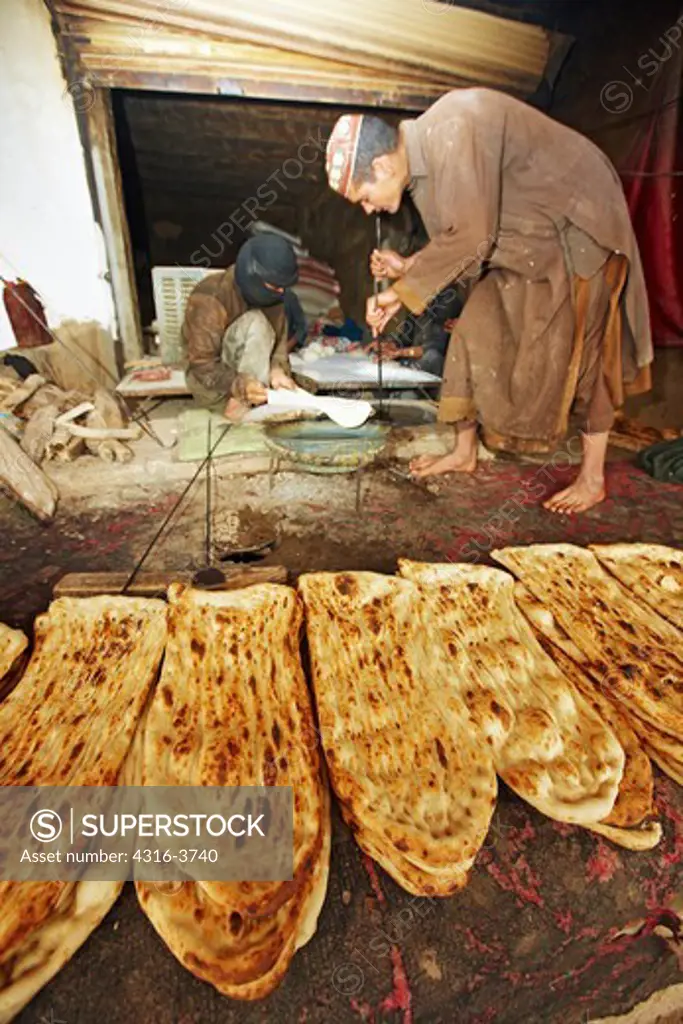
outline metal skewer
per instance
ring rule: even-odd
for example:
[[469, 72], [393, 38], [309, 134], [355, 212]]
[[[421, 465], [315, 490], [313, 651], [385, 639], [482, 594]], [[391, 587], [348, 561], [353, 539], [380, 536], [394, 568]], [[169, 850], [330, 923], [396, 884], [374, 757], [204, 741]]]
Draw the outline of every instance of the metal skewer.
[[210, 567], [212, 563], [213, 550], [212, 543], [212, 508], [211, 504], [212, 490], [212, 463], [211, 430], [212, 425], [211, 418], [211, 414], [209, 414], [207, 427], [206, 486], [206, 504], [205, 513], [206, 517], [205, 528], [205, 550], [206, 566]]
[[[382, 354], [382, 336], [379, 332], [377, 339], [378, 373], [379, 399], [379, 417], [382, 418], [383, 412], [383, 377]], [[381, 242], [381, 217], [379, 213], [376, 216], [376, 247], [379, 252]], [[374, 295], [376, 302], [376, 308], [378, 308], [379, 284], [379, 279], [374, 276]]]

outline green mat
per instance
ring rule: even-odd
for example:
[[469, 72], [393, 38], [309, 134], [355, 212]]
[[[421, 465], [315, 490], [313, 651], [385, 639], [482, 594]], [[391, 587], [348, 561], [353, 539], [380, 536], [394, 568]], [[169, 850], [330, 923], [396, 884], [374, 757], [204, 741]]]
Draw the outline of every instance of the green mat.
[[[178, 459], [183, 462], [199, 461], [206, 457], [208, 450], [209, 421], [211, 421], [211, 444], [213, 445], [227, 425], [225, 418], [218, 413], [199, 408], [185, 410], [179, 418]], [[262, 424], [243, 424], [230, 427], [214, 452], [214, 458], [243, 454], [273, 456], [264, 438], [264, 428]]]

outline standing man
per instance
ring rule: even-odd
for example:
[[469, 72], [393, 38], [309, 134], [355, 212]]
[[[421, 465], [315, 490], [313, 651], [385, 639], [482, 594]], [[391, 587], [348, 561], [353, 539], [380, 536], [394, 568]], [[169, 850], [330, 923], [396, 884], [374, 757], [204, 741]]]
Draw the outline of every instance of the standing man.
[[438, 418], [457, 426], [457, 443], [448, 457], [415, 459], [411, 469], [419, 476], [476, 469], [478, 422], [488, 445], [509, 451], [550, 452], [565, 435], [572, 406], [583, 418], [583, 460], [576, 482], [544, 503], [554, 512], [582, 512], [605, 499], [604, 466], [609, 431], [625, 393], [649, 390], [652, 349], [647, 299], [639, 254], [619, 178], [606, 156], [586, 138], [517, 100], [488, 89], [465, 89], [446, 94], [419, 118], [402, 122], [397, 130], [372, 115], [344, 115], [336, 124], [326, 148], [329, 185], [368, 213], [396, 212], [408, 187], [431, 239], [423, 250], [406, 259], [393, 252], [374, 251], [371, 260], [372, 275], [395, 279], [393, 286], [368, 302], [367, 320], [377, 334], [404, 304], [416, 316], [443, 287], [458, 280], [474, 280], [464, 309], [451, 335]]
[[265, 234], [248, 240], [239, 251], [235, 265], [226, 270], [206, 276], [193, 290], [188, 301], [182, 332], [183, 344], [187, 360], [186, 383], [195, 398], [202, 406], [220, 409], [229, 420], [240, 422], [250, 406], [266, 403], [266, 388], [294, 390], [296, 386], [290, 375], [288, 352], [289, 331], [284, 301], [285, 290], [296, 282], [298, 275], [296, 255], [290, 243], [278, 236]]

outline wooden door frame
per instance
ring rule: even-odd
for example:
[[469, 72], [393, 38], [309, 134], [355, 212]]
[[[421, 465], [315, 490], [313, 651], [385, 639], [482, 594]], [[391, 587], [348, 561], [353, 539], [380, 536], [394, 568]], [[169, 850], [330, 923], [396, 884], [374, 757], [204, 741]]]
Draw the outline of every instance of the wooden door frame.
[[87, 149], [91, 186], [97, 217], [103, 233], [109, 268], [109, 281], [112, 290], [117, 323], [117, 333], [120, 340], [125, 362], [139, 359], [144, 354], [138, 295], [130, 234], [124, 200], [121, 173], [117, 148], [110, 88], [93, 86], [81, 106]]

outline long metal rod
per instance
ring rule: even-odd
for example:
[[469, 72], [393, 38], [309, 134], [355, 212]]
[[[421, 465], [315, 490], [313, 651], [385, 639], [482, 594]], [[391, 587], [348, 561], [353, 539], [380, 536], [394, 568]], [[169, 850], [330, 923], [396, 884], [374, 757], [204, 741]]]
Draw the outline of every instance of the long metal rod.
[[[379, 417], [382, 418], [383, 412], [383, 364], [382, 341], [382, 335], [380, 331], [377, 338], [378, 377], [379, 395]], [[377, 212], [375, 225], [376, 229], [376, 247], [379, 252], [381, 244], [381, 216]], [[374, 279], [374, 294], [377, 307], [377, 301], [379, 294], [379, 280], [376, 276]]]
[[212, 446], [207, 456], [201, 463], [159, 527], [128, 578], [121, 592], [123, 595], [127, 592], [147, 559], [185, 499], [187, 495], [199, 477], [202, 471], [210, 462], [214, 453], [232, 424], [227, 424], [221, 431], [217, 440]]
[[211, 508], [212, 471], [211, 426], [212, 428], [211, 415], [210, 411], [208, 415], [207, 432], [207, 454], [206, 477], [206, 531], [205, 540], [206, 562], [207, 567], [211, 565], [212, 557], [212, 506]]

